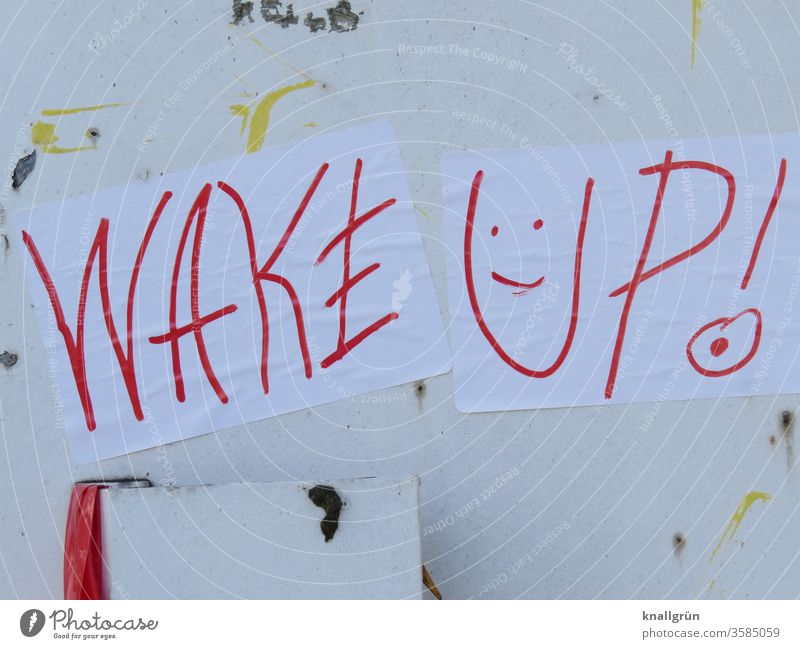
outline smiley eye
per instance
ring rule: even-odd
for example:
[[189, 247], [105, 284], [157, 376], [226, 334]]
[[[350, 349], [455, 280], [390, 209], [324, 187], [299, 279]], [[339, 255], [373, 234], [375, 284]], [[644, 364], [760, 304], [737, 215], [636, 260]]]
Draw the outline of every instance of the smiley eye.
[[540, 218], [533, 222], [533, 229], [538, 230], [542, 228], [544, 224], [543, 220]]
[[497, 225], [496, 225], [492, 227], [491, 231], [491, 235], [492, 237], [496, 237], [499, 231], [499, 229]]

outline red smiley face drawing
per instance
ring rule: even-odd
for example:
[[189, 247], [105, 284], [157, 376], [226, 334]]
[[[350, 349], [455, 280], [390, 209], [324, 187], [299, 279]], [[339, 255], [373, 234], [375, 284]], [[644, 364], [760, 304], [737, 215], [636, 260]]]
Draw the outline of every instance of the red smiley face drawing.
[[[492, 270], [491, 276], [493, 280], [505, 286], [508, 286], [517, 289], [511, 293], [516, 297], [524, 296], [531, 290], [541, 285], [546, 277], [542, 276], [533, 282], [529, 283], [525, 283], [511, 279]], [[533, 226], [534, 230], [540, 230], [544, 224], [543, 220], [540, 218], [533, 221]], [[499, 232], [499, 227], [495, 224], [490, 231], [491, 237], [496, 237]]]
[[[549, 367], [542, 369], [533, 369], [521, 364], [508, 353], [492, 332], [485, 320], [482, 308], [477, 296], [472, 255], [474, 226], [480, 189], [485, 173], [480, 169], [475, 175], [472, 183], [465, 224], [463, 256], [466, 286], [470, 304], [475, 320], [482, 334], [500, 359], [516, 371], [525, 376], [533, 378], [545, 378], [551, 376], [561, 367], [569, 352], [576, 333], [580, 301], [580, 284], [583, 248], [585, 237], [591, 196], [595, 180], [589, 178], [586, 184], [583, 207], [575, 251], [575, 255], [570, 323], [565, 341], [557, 357]], [[491, 278], [500, 284], [515, 289], [512, 294], [518, 297], [524, 295], [544, 282], [544, 276], [529, 283], [511, 279], [492, 270]], [[545, 224], [540, 218], [533, 222], [534, 230], [539, 230]], [[499, 226], [493, 225], [490, 234], [495, 238], [499, 232]]]

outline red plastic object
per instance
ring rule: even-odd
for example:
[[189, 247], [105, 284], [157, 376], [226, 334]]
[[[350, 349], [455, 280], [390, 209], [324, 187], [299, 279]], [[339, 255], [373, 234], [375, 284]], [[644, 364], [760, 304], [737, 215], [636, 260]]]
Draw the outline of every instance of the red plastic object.
[[103, 599], [102, 579], [103, 573], [99, 492], [106, 486], [94, 484], [77, 484], [73, 486], [67, 517], [64, 546], [64, 599], [85, 600], [94, 600]]

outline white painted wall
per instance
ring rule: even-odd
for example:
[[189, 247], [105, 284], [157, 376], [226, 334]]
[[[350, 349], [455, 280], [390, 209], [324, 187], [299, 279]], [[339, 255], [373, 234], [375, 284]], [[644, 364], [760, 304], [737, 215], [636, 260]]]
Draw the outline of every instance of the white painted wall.
[[[365, 11], [355, 33], [313, 35], [301, 26], [285, 29], [263, 22], [256, 6], [254, 23], [231, 26], [229, 0], [145, 3], [135, 16], [136, 0], [90, 3], [31, 1], [5, 6], [1, 42], [0, 166], [4, 174], [30, 146], [30, 130], [44, 110], [124, 101], [125, 106], [63, 117], [57, 127], [60, 146], [90, 145], [81, 135], [90, 124], [101, 131], [95, 150], [40, 156], [36, 169], [18, 193], [1, 185], [0, 200], [6, 213], [244, 152], [245, 140], [227, 106], [247, 101], [241, 92], [263, 92], [304, 79], [299, 70], [321, 84], [291, 94], [276, 103], [266, 139], [267, 146], [385, 116], [395, 123], [415, 199], [438, 294], [445, 313], [445, 259], [440, 203], [439, 161], [443, 152], [460, 147], [508, 147], [525, 138], [535, 144], [564, 144], [669, 137], [662, 116], [669, 115], [680, 138], [796, 130], [800, 67], [796, 66], [800, 5], [779, 0], [706, 2], [693, 67], [691, 61], [692, 0], [637, 2], [403, 1], [352, 0], [355, 11]], [[77, 479], [137, 476], [183, 485], [234, 482], [419, 475], [421, 480], [422, 555], [445, 598], [509, 597], [797, 597], [799, 593], [800, 490], [790, 434], [781, 428], [780, 413], [797, 408], [797, 395], [461, 416], [453, 407], [450, 375], [430, 380], [421, 395], [410, 385], [241, 427], [92, 466], [73, 465], [56, 422], [47, 358], [23, 280], [24, 249], [12, 238], [6, 251], [0, 243], [0, 348], [20, 354], [16, 366], [0, 369], [0, 556], [0, 595], [7, 597], [60, 597], [63, 526], [70, 484]], [[772, 500], [753, 504], [731, 541], [710, 558], [740, 500], [751, 490], [769, 493]], [[574, 68], [580, 64], [630, 107], [625, 111]], [[507, 126], [493, 128], [454, 116], [460, 110]], [[405, 51], [408, 45], [443, 46], [424, 56]], [[488, 62], [489, 54], [521, 62], [507, 67]], [[679, 553], [672, 549], [676, 532], [686, 539]], [[566, 58], [562, 42], [579, 52], [570, 63]], [[280, 55], [272, 59], [247, 34]], [[641, 423], [655, 412], [655, 422], [644, 432]], [[309, 2], [297, 1], [294, 10], [302, 16]], [[114, 36], [115, 19], [127, 22], [131, 22]], [[104, 42], [95, 54], [90, 47], [92, 37]], [[315, 15], [334, 2], [315, 4]], [[152, 142], [137, 148], [150, 131]]]

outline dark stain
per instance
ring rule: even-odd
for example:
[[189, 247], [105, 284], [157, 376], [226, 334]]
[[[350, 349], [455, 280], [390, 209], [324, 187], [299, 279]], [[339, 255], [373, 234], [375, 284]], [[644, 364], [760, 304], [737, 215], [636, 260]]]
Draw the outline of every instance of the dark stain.
[[594, 94], [596, 95], [593, 95], [593, 100], [595, 101], [599, 100], [599, 96], [600, 97], [598, 94]]
[[298, 23], [299, 18], [294, 15], [293, 4], [288, 4], [285, 15], [280, 13], [280, 8], [283, 3], [279, 0], [261, 0], [261, 15], [266, 22], [273, 22], [280, 25], [283, 29]]
[[233, 14], [233, 22], [230, 24], [239, 25], [244, 18], [247, 17], [250, 23], [255, 22], [251, 15], [253, 8], [253, 1], [243, 2], [239, 0], [233, 0], [233, 4], [232, 8]]
[[17, 189], [24, 183], [28, 176], [33, 170], [35, 166], [37, 153], [35, 149], [29, 154], [20, 158], [15, 167], [12, 174], [12, 188]]
[[423, 381], [418, 381], [414, 383], [414, 395], [417, 399], [418, 405], [420, 409], [420, 412], [422, 412], [424, 408], [424, 399], [426, 395], [427, 391], [427, 384]]
[[325, 18], [314, 18], [312, 11], [306, 14], [303, 24], [313, 33], [324, 30], [326, 26], [326, 22]]
[[338, 4], [334, 7], [327, 9], [328, 18], [330, 23], [330, 32], [343, 32], [352, 31], [357, 28], [359, 21], [359, 15], [355, 13], [351, 10], [351, 3], [346, 0], [339, 0]]
[[4, 249], [7, 251], [9, 249], [10, 245], [9, 239], [7, 235], [3, 233], [4, 234], [0, 235], [2, 237]]
[[787, 468], [790, 472], [794, 464], [794, 453], [793, 438], [795, 415], [793, 411], [785, 410], [780, 413], [780, 423], [782, 432], [782, 436], [786, 447], [786, 454]]
[[678, 532], [674, 534], [672, 541], [675, 555], [679, 556], [683, 549], [686, 543], [685, 538], [682, 533]]
[[18, 355], [15, 353], [4, 351], [0, 356], [0, 361], [7, 369], [10, 368], [16, 364], [18, 360]]
[[770, 445], [774, 447], [777, 441], [775, 435], [772, 435], [769, 437], [769, 441]]
[[100, 132], [98, 128], [94, 127], [90, 127], [87, 131], [87, 135], [92, 139], [96, 139], [100, 136]]
[[339, 520], [343, 502], [334, 488], [326, 485], [316, 485], [308, 491], [308, 496], [315, 506], [322, 508], [325, 512], [325, 516], [321, 522], [320, 527], [326, 542], [332, 540], [338, 528]]
[[297, 25], [299, 18], [294, 15], [293, 8], [293, 4], [288, 4], [286, 15], [281, 17], [275, 21], [278, 24], [283, 28], [287, 28], [291, 25]]

